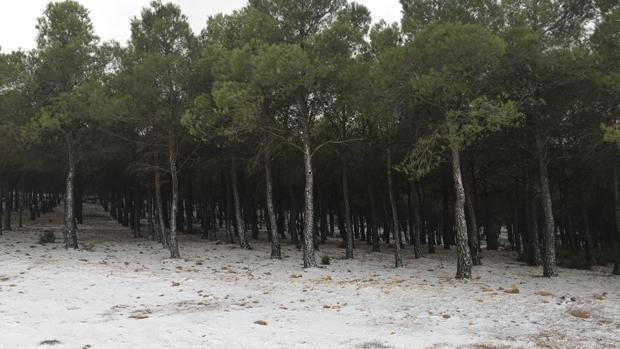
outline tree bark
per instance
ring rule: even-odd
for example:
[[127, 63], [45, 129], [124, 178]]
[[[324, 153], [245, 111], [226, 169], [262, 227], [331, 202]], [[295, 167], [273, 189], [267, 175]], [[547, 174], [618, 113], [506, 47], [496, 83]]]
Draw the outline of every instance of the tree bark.
[[344, 211], [346, 232], [345, 245], [346, 255], [346, 259], [353, 259], [353, 231], [351, 219], [350, 206], [349, 194], [348, 189], [348, 180], [347, 173], [346, 164], [344, 159], [342, 159], [342, 178]]
[[155, 188], [155, 204], [156, 208], [157, 222], [159, 238], [158, 238], [164, 247], [168, 247], [168, 241], [164, 219], [163, 210], [162, 196], [161, 191], [161, 183], [159, 165], [159, 155], [157, 151], [154, 154], [155, 162], [155, 174], [154, 172], [155, 182], [154, 184]]
[[528, 239], [529, 241], [528, 264], [532, 266], [538, 266], [542, 264], [542, 259], [540, 246], [539, 239], [539, 234], [537, 210], [538, 196], [533, 186], [531, 194], [532, 195], [531, 202], [529, 206], [529, 217], [528, 221], [529, 227]]
[[264, 166], [266, 183], [266, 203], [269, 223], [271, 240], [271, 259], [281, 259], [281, 250], [280, 237], [278, 233], [278, 229], [273, 201], [272, 175], [271, 156], [268, 146], [265, 150]]
[[232, 156], [231, 163], [231, 183], [233, 198], [234, 213], [235, 215], [237, 234], [239, 236], [239, 240], [240, 246], [244, 249], [252, 249], [248, 241], [246, 233], [245, 224], [242, 217], [237, 174], [237, 168], [236, 159]]
[[474, 202], [473, 189], [474, 183], [471, 177], [465, 184], [466, 203], [467, 213], [468, 233], [469, 243], [472, 259], [473, 265], [481, 265], [481, 261], [479, 253], [479, 244], [477, 232], [478, 228], [476, 219], [476, 215]]
[[178, 186], [177, 159], [176, 139], [172, 129], [169, 132], [169, 160], [171, 176], [171, 181], [172, 187], [170, 205], [170, 229], [168, 242], [170, 253], [170, 258], [175, 259], [180, 257], [176, 234], [177, 234], [177, 223]]
[[620, 275], [620, 161], [618, 155], [618, 148], [616, 148], [614, 154], [614, 191], [615, 213], [615, 229], [617, 236], [617, 244], [616, 249], [617, 259], [613, 271], [613, 275]]
[[412, 237], [414, 249], [414, 256], [416, 259], [422, 257], [421, 250], [421, 241], [420, 237], [422, 233], [422, 228], [423, 224], [420, 211], [421, 211], [418, 198], [418, 182], [412, 182], [410, 189], [410, 195], [412, 203], [413, 219], [414, 222], [413, 227], [413, 235]]
[[393, 234], [394, 254], [395, 260], [395, 267], [398, 268], [403, 266], [402, 259], [400, 252], [400, 243], [399, 234], [400, 228], [399, 224], [397, 206], [393, 191], [393, 184], [391, 162], [391, 150], [388, 145], [387, 154], [387, 171], [388, 193], [392, 214], [392, 218], [393, 228], [392, 230]]
[[372, 252], [380, 252], [380, 238], [378, 228], [378, 218], [376, 209], [376, 205], [373, 186], [369, 182], [368, 189], [370, 205], [370, 217], [371, 219], [369, 223], [371, 231], [372, 248]]
[[23, 208], [25, 201], [24, 180], [24, 172], [23, 168], [20, 172], [19, 182], [19, 190], [17, 194], [18, 196], [18, 208], [19, 212], [18, 221], [18, 227], [22, 228], [23, 226]]
[[468, 242], [467, 225], [465, 215], [465, 204], [466, 198], [462, 180], [461, 166], [460, 161], [460, 155], [458, 150], [455, 146], [451, 146], [452, 167], [453, 173], [456, 200], [455, 203], [456, 245], [457, 249], [457, 268], [456, 279], [467, 279], [471, 278], [472, 260]]
[[74, 151], [74, 146], [72, 137], [67, 133], [66, 139], [68, 162], [68, 168], [66, 180], [65, 197], [64, 228], [63, 233], [65, 248], [71, 248], [78, 249], [77, 231], [74, 222], [75, 218], [74, 213], [75, 197], [74, 188], [76, 165], [76, 161]]
[[305, 211], [304, 218], [303, 241], [303, 260], [304, 268], [318, 267], [315, 257], [314, 248], [313, 225], [314, 219], [313, 181], [314, 183], [313, 172], [312, 157], [310, 141], [310, 136], [306, 130], [302, 134], [304, 162], [305, 182]]
[[306, 184], [304, 190], [304, 198], [305, 204], [303, 238], [302, 244], [304, 264], [304, 268], [314, 268], [318, 266], [314, 253], [314, 177], [312, 165], [312, 153], [310, 149], [310, 135], [308, 134], [308, 130], [304, 130], [302, 137], [304, 157], [304, 172]]
[[544, 277], [550, 277], [557, 276], [556, 267], [555, 244], [555, 228], [552, 205], [548, 176], [548, 164], [545, 146], [540, 129], [537, 129], [536, 142], [538, 157], [539, 176], [541, 191], [541, 196], [545, 225], [544, 234], [543, 273]]

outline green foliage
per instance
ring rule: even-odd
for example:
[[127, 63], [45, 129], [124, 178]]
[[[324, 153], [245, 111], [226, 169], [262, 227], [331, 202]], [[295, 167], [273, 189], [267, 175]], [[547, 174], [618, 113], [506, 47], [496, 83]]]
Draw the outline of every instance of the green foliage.
[[491, 74], [498, 65], [506, 51], [506, 43], [499, 37], [478, 25], [445, 23], [431, 25], [427, 30], [419, 34], [411, 44], [411, 49], [416, 65], [416, 72], [411, 81], [416, 101], [437, 111], [441, 116], [431, 127], [429, 135], [420, 137], [399, 168], [417, 178], [425, 175], [437, 167], [441, 159], [440, 155], [447, 147], [454, 148], [460, 151], [470, 144], [503, 128], [516, 126], [520, 115], [514, 103], [489, 93], [491, 89]]
[[394, 167], [398, 170], [406, 173], [414, 178], [421, 178], [427, 175], [437, 168], [441, 162], [446, 148], [445, 140], [438, 132], [434, 132], [429, 135], [418, 139], [414, 146], [407, 154], [401, 163]]
[[603, 140], [606, 142], [612, 143], [616, 143], [620, 142], [620, 124], [615, 124], [611, 125], [601, 124], [601, 129], [603, 133]]
[[471, 24], [478, 24], [495, 29], [499, 29], [504, 24], [503, 13], [504, 9], [499, 2], [492, 0], [445, 0], [441, 1], [429, 0], [400, 0], [403, 14], [402, 24], [404, 32], [410, 34], [415, 34], [438, 22], [457, 22]]

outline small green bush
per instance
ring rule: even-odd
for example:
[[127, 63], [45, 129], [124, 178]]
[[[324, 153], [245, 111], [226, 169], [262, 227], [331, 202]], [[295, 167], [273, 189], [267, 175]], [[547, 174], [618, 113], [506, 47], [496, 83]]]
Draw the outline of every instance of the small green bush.
[[51, 230], [47, 230], [40, 234], [39, 237], [39, 244], [51, 243], [55, 243], [56, 239], [54, 232]]
[[94, 249], [94, 243], [90, 242], [83, 242], [81, 245], [82, 249], [86, 251], [92, 252]]
[[330, 265], [330, 257], [326, 255], [325, 255], [321, 257], [321, 264], [324, 265]]

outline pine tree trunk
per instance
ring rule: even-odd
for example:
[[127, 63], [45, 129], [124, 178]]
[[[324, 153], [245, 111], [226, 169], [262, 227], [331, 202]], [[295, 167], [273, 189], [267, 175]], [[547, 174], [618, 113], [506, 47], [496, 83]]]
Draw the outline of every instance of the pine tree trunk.
[[370, 206], [370, 216], [371, 220], [370, 223], [372, 246], [372, 252], [380, 252], [380, 238], [378, 228], [378, 218], [376, 209], [376, 205], [374, 193], [373, 185], [369, 183], [368, 187]]
[[156, 210], [159, 239], [163, 246], [164, 247], [168, 247], [168, 239], [164, 219], [162, 198], [161, 187], [161, 183], [159, 165], [159, 155], [156, 150], [154, 157], [155, 159], [155, 172], [154, 174], [155, 180], [154, 184], [155, 188], [155, 204]]
[[444, 179], [444, 182], [442, 186], [442, 208], [441, 237], [443, 245], [445, 250], [449, 250], [451, 245], [450, 237], [451, 233], [450, 230], [452, 229], [449, 216], [448, 189], [447, 179]]
[[412, 181], [409, 194], [412, 202], [413, 220], [414, 221], [413, 228], [413, 235], [412, 237], [414, 249], [414, 256], [416, 259], [422, 257], [421, 248], [421, 241], [420, 237], [422, 233], [422, 229], [423, 223], [421, 219], [419, 201], [417, 197], [418, 193], [417, 188], [418, 184]]
[[474, 202], [473, 189], [473, 179], [471, 179], [465, 183], [466, 203], [467, 213], [468, 233], [469, 243], [472, 259], [473, 265], [481, 265], [481, 261], [479, 253], [479, 244], [477, 232], [478, 229], [476, 219], [476, 215]]
[[304, 218], [303, 241], [303, 260], [304, 268], [310, 268], [318, 266], [315, 258], [314, 247], [313, 224], [314, 222], [314, 212], [313, 185], [314, 181], [311, 149], [310, 142], [310, 137], [306, 129], [302, 136], [304, 161], [305, 183], [305, 190], [304, 194], [305, 198], [305, 211]]
[[225, 211], [225, 226], [228, 237], [231, 244], [234, 243], [234, 238], [233, 229], [234, 231], [232, 215], [233, 216], [232, 198], [231, 200], [232, 195], [231, 190], [231, 176], [226, 175], [225, 178], [226, 185], [225, 192], [226, 197], [225, 202], [226, 206]]
[[271, 244], [271, 259], [281, 259], [281, 250], [280, 237], [278, 233], [278, 229], [273, 201], [272, 175], [271, 156], [268, 146], [265, 150], [264, 166], [266, 183], [266, 204], [270, 230]]
[[234, 214], [235, 216], [236, 224], [235, 228], [238, 230], [236, 232], [239, 237], [239, 242], [241, 247], [245, 249], [252, 249], [248, 241], [246, 233], [245, 224], [242, 217], [241, 209], [241, 205], [238, 184], [236, 159], [233, 157], [231, 160], [231, 184], [233, 199]]
[[617, 244], [616, 249], [617, 259], [613, 271], [613, 275], [620, 275], [620, 161], [618, 157], [618, 148], [616, 148], [614, 155], [614, 191], [615, 213], [615, 229], [617, 236]]
[[472, 259], [471, 256], [468, 242], [467, 225], [465, 215], [465, 203], [466, 199], [462, 179], [459, 150], [453, 146], [451, 148], [452, 166], [455, 190], [456, 201], [455, 202], [455, 213], [456, 237], [455, 241], [457, 249], [457, 268], [456, 279], [467, 279], [471, 278]]
[[541, 196], [545, 227], [544, 232], [543, 274], [546, 277], [550, 277], [557, 276], [556, 267], [555, 244], [555, 228], [552, 205], [551, 197], [548, 178], [548, 172], [546, 152], [544, 142], [542, 138], [541, 131], [537, 129], [536, 141], [538, 156], [539, 176], [541, 191]]
[[3, 233], [3, 226], [4, 202], [4, 190], [1, 185], [1, 180], [0, 182], [0, 237]]
[[23, 208], [25, 201], [24, 180], [24, 170], [20, 171], [19, 183], [18, 202], [19, 217], [18, 218], [18, 227], [22, 228], [23, 226]]
[[74, 195], [75, 169], [76, 171], [75, 160], [76, 162], [73, 146], [74, 148], [72, 137], [69, 135], [66, 136], [68, 160], [68, 168], [66, 181], [65, 198], [64, 226], [64, 230], [63, 232], [65, 248], [71, 248], [78, 249], [77, 232], [74, 223], [75, 218], [74, 213], [75, 198]]
[[396, 268], [403, 267], [402, 258], [400, 253], [399, 224], [397, 206], [393, 191], [393, 186], [391, 158], [391, 150], [388, 145], [387, 154], [387, 170], [388, 194], [392, 213], [393, 235], [395, 266]]
[[178, 184], [177, 161], [176, 137], [171, 129], [169, 132], [169, 159], [171, 178], [171, 188], [172, 186], [171, 194], [172, 196], [170, 202], [170, 229], [168, 241], [170, 253], [170, 258], [175, 259], [180, 257], [180, 255], [177, 240], [177, 216], [178, 210], [177, 206], [178, 202]]
[[529, 241], [528, 264], [532, 266], [538, 266], [542, 264], [542, 259], [540, 245], [539, 240], [539, 232], [537, 210], [538, 196], [534, 190], [532, 190], [532, 195], [530, 207], [529, 212], [529, 232], [528, 237]]
[[586, 261], [591, 264], [596, 264], [596, 261], [593, 254], [593, 242], [590, 221], [588, 212], [585, 197], [584, 199], [582, 194], [582, 206], [581, 204], [583, 219], [583, 230], [585, 241], [585, 247]]
[[6, 202], [6, 209], [4, 213], [4, 226], [5, 230], [10, 231], [12, 231], [11, 218], [11, 212], [13, 208], [12, 206], [13, 204], [13, 192], [11, 188], [9, 187], [7, 191]]
[[342, 178], [344, 211], [344, 215], [346, 228], [346, 237], [345, 241], [346, 259], [353, 259], [353, 229], [351, 220], [350, 205], [349, 195], [348, 188], [348, 181], [346, 164], [343, 158], [342, 160]]

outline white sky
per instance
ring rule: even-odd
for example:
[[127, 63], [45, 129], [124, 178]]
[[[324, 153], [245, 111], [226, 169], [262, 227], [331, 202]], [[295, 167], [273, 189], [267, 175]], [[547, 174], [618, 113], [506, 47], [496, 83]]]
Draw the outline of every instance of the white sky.
[[[36, 26], [36, 19], [41, 16], [49, 0], [0, 0], [0, 46], [3, 53], [19, 49], [28, 50], [35, 47]], [[124, 44], [130, 36], [130, 19], [140, 15], [141, 9], [149, 5], [150, 0], [77, 0], [89, 9], [96, 33], [103, 41], [114, 39]], [[193, 30], [197, 33], [205, 26], [208, 16], [222, 12], [228, 13], [245, 5], [247, 0], [170, 0], [180, 5], [183, 11], [188, 17]], [[399, 21], [401, 16], [399, 0], [356, 0], [369, 8], [374, 22], [382, 18], [389, 22]]]

